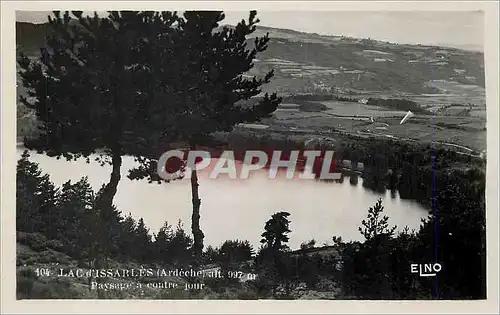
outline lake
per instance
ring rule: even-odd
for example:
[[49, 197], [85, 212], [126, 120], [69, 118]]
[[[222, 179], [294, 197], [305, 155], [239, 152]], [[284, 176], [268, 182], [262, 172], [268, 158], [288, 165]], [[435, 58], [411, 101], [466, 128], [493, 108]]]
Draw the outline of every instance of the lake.
[[[340, 236], [345, 240], [361, 240], [362, 237], [358, 231], [362, 219], [366, 218], [368, 208], [374, 205], [378, 198], [383, 198], [384, 212], [390, 218], [389, 223], [401, 229], [406, 226], [412, 229], [418, 229], [421, 218], [427, 217], [427, 211], [414, 201], [401, 199], [397, 193], [393, 197], [389, 191], [384, 194], [379, 194], [362, 187], [362, 179], [359, 178], [357, 185], [352, 185], [347, 176], [342, 183], [307, 180], [288, 179], [281, 173], [274, 179], [268, 179], [268, 170], [260, 170], [252, 173], [249, 179], [239, 180], [224, 178], [210, 179], [207, 171], [201, 171], [199, 175], [201, 206], [201, 215], [200, 224], [205, 236], [204, 245], [220, 246], [225, 240], [232, 239], [247, 240], [257, 248], [266, 222], [274, 212], [285, 211], [290, 213], [290, 234], [289, 246], [295, 250], [303, 242], [315, 239], [318, 245], [331, 244], [332, 236]], [[180, 180], [162, 184], [149, 184], [145, 181], [132, 181], [126, 178], [127, 171], [136, 165], [132, 157], [123, 157], [122, 176], [115, 199], [115, 205], [125, 215], [130, 214], [137, 219], [142, 217], [151, 232], [156, 232], [166, 221], [175, 226], [180, 218], [183, 222], [185, 230], [190, 233], [191, 209], [191, 187], [188, 179]], [[30, 160], [39, 163], [43, 173], [49, 174], [52, 181], [59, 186], [68, 180], [77, 181], [83, 176], [87, 176], [92, 187], [96, 190], [109, 181], [111, 166], [102, 167], [94, 161], [88, 164], [83, 160], [69, 162], [63, 159], [59, 160], [31, 152]], [[23, 148], [17, 148], [17, 158], [21, 156]]]

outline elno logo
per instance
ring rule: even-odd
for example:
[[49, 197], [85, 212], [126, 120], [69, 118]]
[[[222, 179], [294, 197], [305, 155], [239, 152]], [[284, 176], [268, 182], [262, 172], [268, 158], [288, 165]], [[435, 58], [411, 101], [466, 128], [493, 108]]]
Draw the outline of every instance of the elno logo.
[[437, 275], [437, 273], [441, 271], [442, 267], [442, 265], [438, 263], [426, 263], [424, 264], [412, 264], [410, 265], [410, 269], [411, 273], [413, 273], [417, 274], [417, 272], [420, 277], [433, 277]]

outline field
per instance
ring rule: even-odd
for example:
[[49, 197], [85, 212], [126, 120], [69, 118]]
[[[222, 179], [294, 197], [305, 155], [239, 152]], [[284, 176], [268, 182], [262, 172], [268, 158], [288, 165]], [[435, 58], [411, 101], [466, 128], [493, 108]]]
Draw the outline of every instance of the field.
[[[329, 109], [310, 112], [300, 111], [296, 105], [286, 104], [274, 113], [274, 117], [263, 122], [272, 130], [287, 133], [330, 133], [341, 132], [361, 136], [378, 136], [392, 138], [397, 138], [410, 141], [429, 142], [433, 141], [446, 143], [450, 146], [465, 152], [479, 152], [486, 149], [486, 139], [485, 118], [474, 116], [450, 116], [449, 111], [443, 113], [439, 112], [431, 115], [416, 115], [401, 125], [400, 122], [407, 112], [391, 110], [386, 108], [350, 102], [328, 101], [319, 102]], [[462, 106], [456, 106], [459, 110], [463, 110]], [[474, 112], [479, 113], [480, 109]]]
[[[484, 79], [484, 57], [482, 52], [460, 50], [456, 48], [415, 45], [403, 45], [366, 39], [310, 34], [295, 31], [265, 27], [258, 27], [252, 37], [259, 36], [269, 32], [271, 38], [268, 49], [254, 58], [254, 66], [245, 77], [261, 76], [273, 69], [276, 75], [263, 88], [263, 92], [277, 92], [284, 98], [302, 93], [338, 95], [356, 99], [367, 98], [397, 99], [413, 101], [421, 108], [427, 111], [429, 115], [417, 115], [402, 125], [398, 123], [404, 116], [407, 110], [334, 100], [284, 101], [272, 117], [257, 125], [242, 126], [248, 129], [266, 130], [290, 135], [299, 133], [312, 135], [321, 132], [333, 132], [340, 131], [360, 136], [376, 135], [427, 142], [440, 141], [461, 145], [479, 151], [485, 150], [486, 142], [486, 113]], [[37, 56], [39, 47], [44, 46], [44, 37], [47, 30], [45, 24], [16, 23], [17, 49], [32, 57]], [[18, 138], [35, 133], [33, 114], [18, 103]], [[18, 96], [27, 94], [18, 78]], [[247, 43], [252, 47], [252, 38]]]
[[403, 111], [396, 111], [381, 107], [371, 105], [367, 105], [358, 103], [347, 102], [331, 101], [321, 102], [329, 108], [325, 113], [338, 116], [365, 117], [403, 117], [407, 113]]

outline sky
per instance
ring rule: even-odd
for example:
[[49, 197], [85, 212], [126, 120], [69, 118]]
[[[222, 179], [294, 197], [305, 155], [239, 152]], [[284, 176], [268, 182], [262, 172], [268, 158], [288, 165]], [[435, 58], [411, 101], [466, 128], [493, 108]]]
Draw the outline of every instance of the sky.
[[[341, 35], [359, 38], [370, 38], [398, 43], [439, 45], [478, 50], [483, 50], [484, 40], [484, 14], [480, 11], [370, 11], [279, 11], [259, 11], [257, 16], [261, 21], [259, 25], [327, 35]], [[47, 16], [51, 12], [37, 11], [16, 11], [16, 21], [39, 23], [47, 21]], [[223, 24], [235, 24], [243, 18], [248, 18], [248, 13], [240, 11], [225, 11], [226, 17]], [[99, 14], [105, 13], [100, 10]]]

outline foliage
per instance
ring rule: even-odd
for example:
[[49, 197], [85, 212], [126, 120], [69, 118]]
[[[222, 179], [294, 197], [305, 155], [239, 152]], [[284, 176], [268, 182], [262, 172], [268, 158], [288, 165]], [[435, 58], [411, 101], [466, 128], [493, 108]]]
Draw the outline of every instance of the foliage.
[[228, 266], [246, 262], [252, 259], [254, 255], [254, 250], [248, 241], [233, 240], [229, 240], [224, 242], [218, 250], [218, 259], [223, 265]]
[[286, 244], [289, 239], [287, 234], [291, 232], [289, 228], [290, 220], [287, 220], [291, 213], [281, 211], [272, 215], [270, 219], [265, 223], [264, 230], [261, 241], [263, 245], [260, 249], [255, 258], [255, 264], [259, 271], [259, 285], [264, 292], [272, 291], [272, 295], [276, 295], [276, 290], [280, 284], [285, 285], [289, 290], [290, 281], [289, 270], [287, 266], [286, 252], [290, 249]]
[[[359, 296], [369, 299], [404, 299], [427, 298], [452, 299], [477, 299], [486, 297], [485, 233], [484, 174], [476, 171], [461, 172], [457, 171], [441, 181], [435, 201], [435, 208], [417, 232], [405, 230], [395, 235], [384, 220], [368, 220], [379, 223], [367, 224], [360, 231], [366, 238], [365, 242], [339, 243], [343, 259], [342, 281], [344, 295], [349, 296]], [[435, 287], [435, 282], [424, 277], [417, 277], [409, 272], [410, 263], [425, 263], [439, 262], [443, 268], [437, 276], [439, 287]], [[382, 213], [380, 199], [373, 208]], [[375, 217], [370, 212], [369, 217]], [[457, 242], [462, 245], [457, 247]]]
[[289, 229], [289, 225], [290, 221], [288, 219], [290, 213], [281, 211], [283, 212], [278, 212], [272, 215], [270, 219], [266, 223], [264, 227], [265, 231], [262, 235], [261, 243], [265, 244], [265, 248], [271, 249], [274, 251], [288, 250], [288, 246], [284, 243], [287, 243], [289, 239], [287, 234], [291, 232]]
[[20, 244], [26, 245], [35, 250], [41, 251], [53, 249], [62, 251], [74, 258], [90, 263], [99, 255], [124, 261], [133, 261], [150, 262], [157, 261], [169, 264], [184, 263], [189, 259], [192, 242], [191, 238], [186, 234], [180, 221], [174, 231], [167, 223], [159, 232], [154, 241], [142, 217], [137, 221], [129, 215], [124, 218], [115, 207], [97, 211], [96, 196], [85, 177], [73, 184], [69, 181], [63, 184], [61, 188], [55, 188], [48, 175], [43, 174], [36, 163], [29, 161], [29, 155], [26, 151], [18, 162], [17, 171], [17, 226], [18, 240]]
[[[47, 47], [41, 48], [39, 62], [33, 62], [22, 53], [19, 59], [21, 80], [33, 102], [21, 96], [21, 103], [35, 112], [41, 124], [41, 132], [36, 139], [25, 139], [25, 147], [46, 152], [50, 156], [71, 158], [86, 157], [100, 149], [110, 158], [113, 166], [110, 182], [103, 188], [97, 200], [102, 208], [110, 208], [120, 180], [121, 156], [127, 154], [135, 156], [140, 166], [129, 174], [132, 179], [148, 178], [150, 182], [161, 181], [156, 171], [155, 162], [165, 143], [178, 140], [184, 141], [194, 148], [216, 131], [230, 131], [237, 123], [255, 121], [270, 115], [281, 101], [276, 94], [265, 94], [256, 106], [242, 107], [235, 104], [242, 100], [247, 100], [261, 92], [260, 87], [271, 80], [274, 72], [267, 73], [263, 79], [246, 79], [241, 75], [253, 67], [253, 58], [267, 48], [268, 36], [256, 38], [252, 49], [247, 49], [246, 38], [253, 33], [258, 22], [255, 11], [251, 11], [248, 22], [242, 21], [233, 29], [226, 27], [214, 32], [225, 17], [220, 11], [186, 11], [181, 18], [174, 12], [151, 12], [113, 11], [106, 17], [83, 17], [81, 11], [71, 12], [77, 19], [72, 19], [68, 11], [62, 17], [59, 11], [54, 11], [54, 17], [49, 17], [50, 31], [47, 36]], [[200, 200], [197, 193], [198, 183], [193, 181], [193, 218], [194, 252], [201, 253], [204, 235], [199, 227], [199, 214]]]
[[[274, 72], [267, 72], [262, 79], [246, 79], [242, 75], [254, 67], [253, 61], [257, 55], [269, 53], [267, 36], [255, 39], [252, 49], [247, 49], [248, 36], [253, 33], [258, 22], [255, 11], [251, 12], [248, 22], [243, 21], [234, 28], [218, 27], [225, 15], [221, 12], [185, 12], [181, 18], [172, 12], [109, 12], [108, 17], [81, 18], [81, 12], [74, 12], [76, 19], [55, 12], [49, 23], [46, 47], [40, 50], [39, 61], [33, 62], [23, 55], [18, 59], [22, 83], [28, 90], [28, 97], [22, 97], [20, 114], [25, 115], [25, 109], [35, 111], [41, 132], [34, 138], [25, 139], [25, 147], [47, 152], [50, 156], [71, 158], [86, 157], [99, 150], [102, 160], [113, 165], [110, 181], [97, 192], [92, 190], [86, 178], [56, 187], [25, 151], [17, 166], [16, 222], [19, 244], [36, 253], [32, 257], [18, 256], [18, 264], [46, 263], [55, 261], [68, 263], [71, 257], [93, 266], [101, 258], [180, 266], [192, 263], [191, 253], [200, 254], [203, 247], [203, 234], [199, 228], [199, 202], [196, 176], [193, 180], [193, 202], [192, 237], [185, 232], [180, 221], [175, 230], [166, 222], [157, 234], [152, 236], [143, 219], [124, 218], [112, 202], [119, 181], [122, 155], [128, 154], [136, 157], [141, 166], [128, 175], [131, 179], [157, 180], [155, 159], [165, 143], [180, 139], [192, 147], [205, 144], [214, 133], [230, 131], [238, 122], [251, 122], [269, 116], [282, 100], [275, 94], [258, 97], [263, 85], [270, 82]], [[419, 230], [396, 233], [395, 227], [390, 228], [380, 199], [369, 211], [359, 230], [366, 239], [362, 242], [346, 242], [334, 238], [337, 255], [324, 256], [310, 253], [315, 249], [315, 242], [304, 243], [300, 250], [293, 252], [288, 249], [290, 213], [278, 211], [265, 223], [261, 249], [254, 258], [258, 281], [248, 286], [259, 295], [291, 298], [294, 287], [303, 282], [311, 289], [342, 282], [343, 295], [375, 299], [439, 298], [444, 299], [484, 298], [486, 294], [485, 211], [485, 186], [484, 161], [449, 150], [429, 146], [373, 139], [344, 142], [339, 150], [343, 158], [364, 162], [363, 185], [374, 190], [398, 189], [401, 197], [418, 201], [431, 211]], [[204, 252], [203, 261], [229, 267], [239, 267], [255, 255], [248, 241], [229, 240], [219, 248], [208, 247]], [[72, 288], [63, 281], [52, 289], [38, 287], [34, 275], [21, 268], [18, 277], [19, 288], [31, 296], [56, 297]], [[444, 266], [437, 278], [439, 287], [427, 279], [414, 277], [408, 270], [411, 263], [426, 263], [436, 261]], [[416, 103], [405, 100], [370, 98], [369, 104], [423, 112]], [[396, 86], [405, 80], [400, 74], [391, 76], [393, 69], [380, 69], [381, 76], [391, 78], [381, 85]], [[311, 101], [341, 99], [333, 95], [290, 97], [322, 109]], [[346, 59], [341, 49], [331, 56], [338, 64]], [[255, 298], [256, 295], [225, 291], [223, 295]], [[261, 146], [272, 140], [261, 138], [254, 142]], [[363, 41], [358, 48], [373, 45], [373, 41]], [[313, 46], [319, 48], [308, 50], [316, 54], [325, 47]], [[421, 85], [416, 79], [402, 84]], [[280, 146], [296, 145], [283, 140]]]
[[425, 113], [430, 114], [428, 111], [420, 107], [416, 102], [404, 99], [392, 99], [372, 98], [368, 98], [367, 104], [370, 105], [380, 106], [390, 108], [396, 110], [407, 111], [409, 110], [416, 113], [420, 113], [425, 114]]
[[388, 223], [389, 217], [385, 216], [381, 216], [382, 211], [383, 213], [384, 208], [382, 205], [382, 199], [379, 198], [374, 207], [369, 207], [368, 213], [367, 220], [363, 219], [362, 222], [363, 228], [359, 227], [358, 230], [364, 237], [368, 241], [369, 241], [381, 235], [385, 235], [391, 237], [394, 233], [397, 227], [395, 226], [390, 228]]
[[[369, 211], [360, 231], [365, 237], [364, 242], [345, 242], [340, 238], [334, 237], [334, 247], [338, 253], [325, 256], [311, 253], [316, 249], [314, 241], [305, 242], [299, 251], [289, 251], [286, 245], [289, 232], [289, 213], [277, 212], [266, 222], [263, 237], [263, 246], [256, 255], [252, 272], [258, 273], [258, 279], [248, 288], [251, 292], [237, 295], [250, 298], [261, 297], [290, 298], [296, 295], [296, 288], [305, 283], [308, 290], [342, 290], [342, 297], [370, 299], [473, 299], [484, 298], [486, 293], [485, 254], [485, 176], [482, 170], [472, 169], [465, 171], [446, 171], [438, 174], [436, 197], [430, 200], [436, 205], [418, 231], [403, 230], [397, 233], [388, 225], [380, 199]], [[184, 266], [190, 263], [191, 238], [183, 231], [181, 222], [175, 230], [167, 222], [152, 239], [143, 220], [134, 220], [130, 215], [122, 219], [119, 214], [107, 222], [116, 222], [116, 227], [109, 227], [107, 231], [118, 230], [120, 234], [115, 240], [118, 250], [113, 251], [92, 234], [101, 219], [95, 209], [95, 196], [89, 189], [85, 178], [73, 184], [67, 183], [56, 189], [48, 177], [40, 172], [37, 164], [29, 161], [26, 152], [18, 163], [18, 217], [26, 219], [18, 221], [17, 229], [19, 246], [27, 246], [37, 253], [18, 255], [18, 265], [55, 262], [68, 263], [70, 258], [56, 251], [61, 251], [85, 261], [89, 250], [100, 248], [109, 258], [127, 262], [136, 261], [141, 263], [158, 262], [162, 264]], [[207, 248], [205, 252], [206, 262], [241, 268], [252, 251], [247, 241], [226, 241], [220, 248]], [[434, 281], [409, 273], [411, 263], [426, 263], [435, 261], [441, 263], [444, 269], [437, 275], [439, 285], [436, 292]], [[27, 274], [19, 274], [19, 287], [25, 289], [24, 296], [58, 296], [61, 292], [45, 292], [37, 281]], [[221, 280], [211, 286], [219, 294], [229, 294], [223, 287], [242, 291], [240, 283]], [[48, 193], [50, 202], [40, 203], [39, 196]], [[54, 218], [68, 224], [63, 226], [57, 222], [53, 222]], [[65, 284], [56, 284], [62, 288]], [[327, 289], [322, 288], [328, 282]]]
[[[136, 12], [110, 12], [108, 18], [101, 18], [96, 14], [92, 17], [83, 17], [81, 11], [73, 11], [74, 18], [66, 11], [62, 16], [59, 11], [54, 11], [54, 16], [48, 18], [51, 31], [47, 32], [46, 47], [41, 48], [38, 60], [32, 61], [22, 52], [18, 60], [20, 70], [19, 74], [29, 97], [21, 96], [21, 103], [35, 112], [40, 125], [40, 133], [34, 138], [25, 138], [24, 143], [26, 148], [44, 152], [49, 156], [63, 157], [70, 159], [85, 157], [88, 163], [90, 154], [99, 153], [97, 160], [103, 164], [108, 163], [112, 165], [112, 172], [108, 184], [104, 185], [93, 200], [95, 214], [89, 214], [81, 219], [91, 224], [93, 215], [99, 215], [98, 225], [85, 229], [87, 241], [86, 245], [93, 259], [102, 258], [104, 252], [116, 252], [115, 240], [120, 232], [115, 228], [119, 219], [113, 205], [113, 201], [121, 175], [122, 155], [129, 154], [136, 156], [145, 134], [138, 126], [155, 126], [144, 113], [148, 101], [143, 99], [143, 94], [150, 94], [141, 83], [141, 72], [136, 67], [144, 53], [143, 38], [148, 25], [161, 23], [171, 26], [176, 17], [171, 14], [157, 15], [155, 20], [147, 18], [152, 14]], [[94, 246], [96, 241], [99, 247]]]
[[[261, 79], [255, 77], [248, 79], [241, 76], [253, 67], [253, 61], [259, 53], [266, 49], [269, 37], [256, 38], [251, 49], [247, 49], [246, 38], [255, 31], [258, 21], [255, 11], [251, 11], [248, 22], [243, 20], [233, 28], [219, 26], [225, 15], [219, 11], [185, 11], [182, 17], [176, 19], [177, 25], [174, 32], [170, 34], [167, 42], [162, 38], [158, 39], [154, 31], [148, 41], [151, 50], [140, 63], [146, 65], [143, 77], [154, 77], [154, 94], [144, 96], [152, 108], [162, 109], [168, 98], [168, 117], [158, 121], [158, 128], [152, 128], [146, 124], [139, 128], [145, 128], [145, 146], [156, 147], [165, 139], [165, 129], [174, 141], [184, 142], [192, 149], [209, 141], [213, 133], [219, 131], [231, 131], [236, 124], [244, 122], [254, 122], [266, 117], [275, 111], [281, 100], [276, 94], [266, 94], [253, 106], [241, 106], [241, 102], [246, 101], [261, 93], [261, 86], [270, 82], [274, 72], [269, 72]], [[194, 169], [191, 174], [193, 202], [192, 229], [193, 237], [193, 251], [196, 256], [201, 255], [204, 235], [199, 226], [201, 200], [198, 195], [198, 183]], [[133, 179], [147, 178], [154, 180], [156, 167], [155, 156], [148, 155], [139, 160], [140, 166], [132, 175]], [[151, 117], [150, 113], [145, 113], [144, 117]]]

